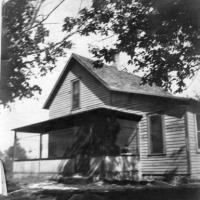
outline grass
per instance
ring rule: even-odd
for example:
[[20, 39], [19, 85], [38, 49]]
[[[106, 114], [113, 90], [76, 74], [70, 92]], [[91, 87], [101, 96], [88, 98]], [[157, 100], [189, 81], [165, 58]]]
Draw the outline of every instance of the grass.
[[[172, 186], [166, 183], [158, 182], [152, 184], [138, 185], [140, 186], [129, 184], [107, 183], [96, 185], [93, 183], [88, 184], [76, 185], [73, 187], [80, 187], [78, 191], [73, 191], [65, 190], [64, 187], [70, 185], [61, 184], [60, 189], [52, 189], [44, 191], [39, 189], [35, 190], [28, 189], [26, 186], [30, 183], [36, 183], [40, 180], [38, 178], [28, 177], [21, 182], [20, 179], [16, 180], [10, 179], [8, 181], [8, 188], [9, 196], [5, 197], [0, 196], [0, 200], [94, 200], [142, 200], [196, 200], [200, 199], [200, 184], [185, 184], [177, 186]], [[21, 184], [18, 184], [20, 180]]]

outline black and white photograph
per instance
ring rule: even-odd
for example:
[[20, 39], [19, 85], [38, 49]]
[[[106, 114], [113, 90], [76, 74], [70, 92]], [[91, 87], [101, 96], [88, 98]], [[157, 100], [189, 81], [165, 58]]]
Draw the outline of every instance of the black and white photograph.
[[1, 60], [0, 71], [0, 200], [189, 200], [200, 200], [200, 0], [0, 0], [0, 7]]

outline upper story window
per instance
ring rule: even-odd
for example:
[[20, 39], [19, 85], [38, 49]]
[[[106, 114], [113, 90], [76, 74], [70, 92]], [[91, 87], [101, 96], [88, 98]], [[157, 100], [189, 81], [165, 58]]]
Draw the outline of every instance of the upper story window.
[[76, 81], [72, 81], [72, 110], [77, 109], [81, 108], [80, 107], [80, 81], [78, 80], [74, 80]]
[[163, 154], [164, 152], [164, 145], [163, 128], [163, 117], [160, 115], [156, 114], [154, 115], [150, 115], [149, 118], [149, 153], [152, 154]]
[[196, 123], [197, 137], [197, 148], [200, 149], [200, 114], [196, 114]]

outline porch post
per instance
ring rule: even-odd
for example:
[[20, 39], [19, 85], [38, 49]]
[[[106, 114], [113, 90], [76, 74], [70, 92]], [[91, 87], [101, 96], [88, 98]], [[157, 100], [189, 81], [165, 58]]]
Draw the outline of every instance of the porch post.
[[141, 155], [139, 154], [141, 154], [140, 149], [140, 124], [139, 123], [141, 122], [138, 122], [137, 127], [137, 154], [138, 158], [137, 162], [139, 163], [138, 166], [138, 179], [141, 180], [142, 180], [142, 173], [141, 162], [141, 158], [140, 160]]
[[40, 133], [40, 145], [39, 149], [40, 147], [39, 152], [39, 159], [43, 158], [42, 157], [42, 133]]
[[18, 132], [14, 131], [14, 137], [13, 150], [13, 159], [12, 157], [13, 161], [14, 161], [16, 150], [17, 137], [17, 133]]
[[16, 153], [16, 149], [17, 137], [17, 133], [18, 132], [14, 131], [14, 137], [13, 150], [12, 164], [12, 173], [14, 169], [14, 162]]
[[38, 168], [39, 166], [38, 171], [38, 176], [39, 174], [38, 179], [40, 175], [41, 162], [42, 154], [42, 133], [40, 133], [40, 137], [39, 141], [40, 139], [39, 143], [40, 141], [39, 150], [39, 160], [38, 163], [39, 161], [38, 165], [39, 164]]

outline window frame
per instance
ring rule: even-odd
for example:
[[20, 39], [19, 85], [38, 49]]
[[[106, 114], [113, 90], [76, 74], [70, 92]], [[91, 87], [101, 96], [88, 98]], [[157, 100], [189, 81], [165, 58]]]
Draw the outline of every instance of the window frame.
[[[120, 147], [120, 151], [119, 156], [139, 156], [139, 122], [135, 122], [131, 120], [130, 119], [131, 123], [135, 123], [134, 125], [136, 126], [131, 126], [132, 129], [133, 128], [131, 133], [129, 137], [127, 139], [127, 143], [130, 138], [131, 138], [132, 141], [132, 137], [135, 130], [136, 132], [136, 152], [134, 153], [130, 151], [131, 152], [121, 152], [127, 148], [125, 147], [129, 147], [130, 143], [128, 146], [124, 145], [123, 147]], [[122, 126], [120, 125], [120, 130], [117, 136], [116, 145], [117, 143], [117, 142], [120, 132], [123, 128], [127, 128], [126, 126]], [[120, 121], [118, 120], [125, 120], [121, 118], [117, 118], [119, 123], [120, 124]], [[128, 129], [129, 128], [130, 128], [129, 126]]]
[[[165, 129], [165, 116], [161, 114], [149, 114], [151, 115], [147, 115], [147, 121], [148, 125], [147, 125], [148, 141], [148, 156], [165, 156], [166, 154], [166, 144]], [[161, 153], [156, 153], [152, 152], [152, 148], [151, 135], [151, 127], [150, 118], [151, 116], [155, 116], [157, 115], [161, 117], [162, 133], [163, 150]]]
[[200, 146], [198, 138], [198, 134], [200, 134], [200, 130], [198, 130], [198, 126], [197, 123], [198, 125], [197, 119], [197, 115], [199, 115], [200, 117], [200, 113], [196, 113], [198, 114], [195, 114], [195, 129], [196, 135], [195, 133], [196, 137], [196, 147], [197, 153], [200, 153]]
[[[81, 88], [80, 79], [75, 79], [71, 81], [71, 109], [72, 111], [77, 110], [81, 108], [80, 103], [81, 105], [81, 101], [80, 96], [81, 98], [80, 92]], [[75, 107], [74, 109], [73, 104], [73, 93], [74, 95], [73, 91], [73, 87], [74, 89], [73, 84], [76, 82], [80, 83], [79, 84], [79, 103], [78, 107]]]

